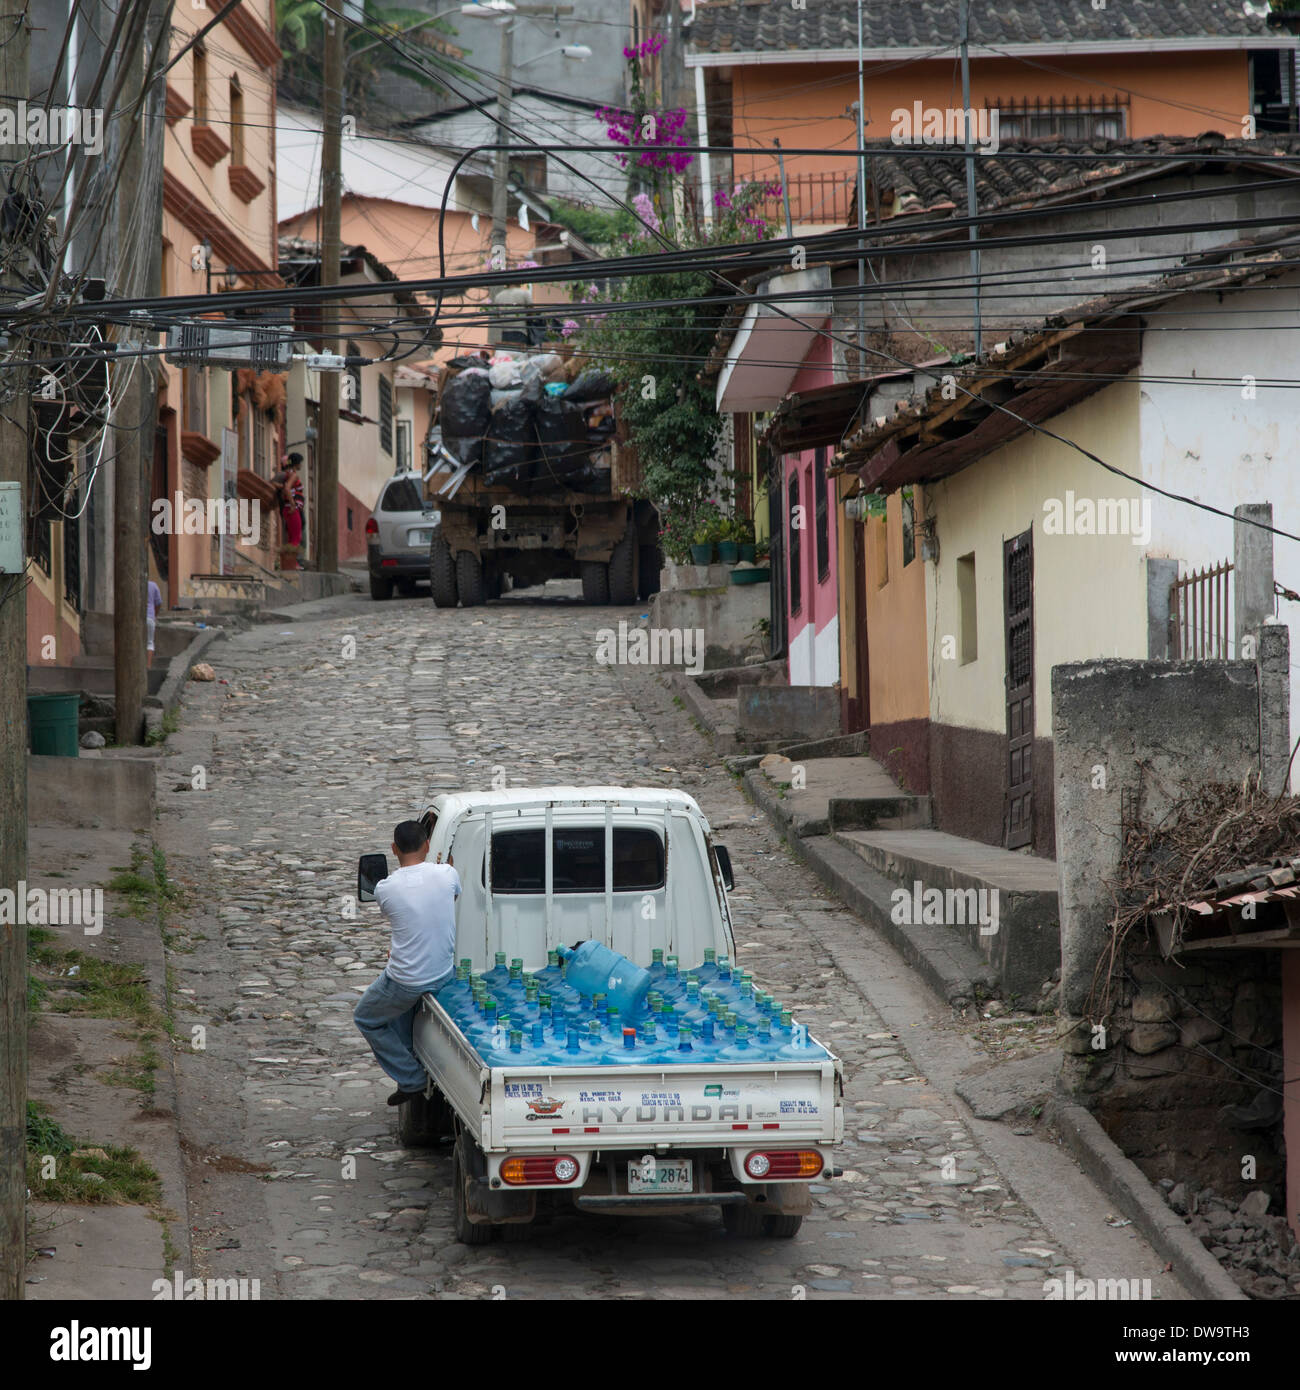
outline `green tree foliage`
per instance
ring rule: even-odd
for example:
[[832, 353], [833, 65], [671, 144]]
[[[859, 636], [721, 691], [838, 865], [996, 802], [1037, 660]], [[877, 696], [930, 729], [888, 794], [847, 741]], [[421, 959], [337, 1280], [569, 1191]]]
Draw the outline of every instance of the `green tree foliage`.
[[[376, 41], [380, 35], [393, 36], [428, 18], [430, 11], [364, 0], [364, 27], [349, 24], [345, 29], [344, 109], [362, 115], [382, 103], [383, 78], [395, 75], [410, 79], [431, 92], [447, 90], [438, 75], [470, 77], [469, 72], [446, 49], [458, 31], [442, 18], [401, 38], [400, 48], [417, 51], [418, 57], [406, 62], [390, 45]], [[276, 0], [277, 38], [284, 53], [279, 82], [282, 96], [314, 108], [323, 106], [322, 84], [325, 12], [315, 0]], [[462, 56], [470, 50], [457, 47]]]

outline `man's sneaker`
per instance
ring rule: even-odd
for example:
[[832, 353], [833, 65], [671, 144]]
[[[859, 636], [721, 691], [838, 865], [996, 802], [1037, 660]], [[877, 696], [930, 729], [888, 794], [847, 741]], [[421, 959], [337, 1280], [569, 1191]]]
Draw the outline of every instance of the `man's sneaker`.
[[423, 1090], [403, 1090], [399, 1089], [389, 1096], [387, 1102], [391, 1106], [399, 1106], [424, 1095]]

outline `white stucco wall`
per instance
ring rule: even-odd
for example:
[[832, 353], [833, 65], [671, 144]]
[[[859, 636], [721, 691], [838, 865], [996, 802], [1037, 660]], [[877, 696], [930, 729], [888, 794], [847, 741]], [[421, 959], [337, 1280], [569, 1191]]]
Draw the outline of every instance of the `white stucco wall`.
[[[1140, 492], [1065, 445], [1030, 432], [1011, 441], [953, 477], [925, 489], [924, 514], [935, 516], [940, 546], [939, 564], [926, 564], [927, 639], [930, 658], [930, 717], [936, 722], [1006, 734], [1003, 542], [1033, 526], [1035, 730], [1039, 737], [1051, 736], [1050, 683], [1052, 665], [1101, 656], [1146, 657], [1147, 625], [1145, 548], [1124, 535], [1046, 534], [1046, 499], [1138, 498]], [[1137, 472], [1139, 388], [1133, 379], [1109, 387], [1051, 420], [1048, 427], [1130, 472]], [[957, 559], [974, 552], [978, 645], [976, 661], [960, 663]], [[945, 657], [944, 637], [952, 636], [959, 653]]]

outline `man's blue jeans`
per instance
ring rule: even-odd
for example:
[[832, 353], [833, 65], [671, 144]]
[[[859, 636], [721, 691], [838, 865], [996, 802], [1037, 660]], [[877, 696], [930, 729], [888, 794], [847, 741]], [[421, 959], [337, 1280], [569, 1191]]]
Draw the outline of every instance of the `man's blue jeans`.
[[413, 1052], [413, 1022], [422, 996], [426, 993], [435, 993], [454, 978], [454, 970], [425, 985], [411, 986], [393, 981], [385, 970], [365, 992], [354, 1009], [354, 1022], [368, 1042], [381, 1067], [402, 1091], [422, 1091], [426, 1084], [426, 1073]]

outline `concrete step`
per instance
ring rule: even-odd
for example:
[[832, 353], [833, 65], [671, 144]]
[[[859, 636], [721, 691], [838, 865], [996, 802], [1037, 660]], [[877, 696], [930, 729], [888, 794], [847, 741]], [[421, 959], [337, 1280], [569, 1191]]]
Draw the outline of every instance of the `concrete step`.
[[799, 852], [816, 874], [857, 916], [880, 933], [944, 1000], [959, 1007], [979, 998], [999, 993], [997, 975], [988, 962], [959, 935], [946, 926], [896, 921], [893, 906], [894, 881], [871, 868], [835, 835], [807, 838], [798, 843]]
[[834, 838], [869, 869], [892, 882], [894, 913], [905, 918], [942, 918], [941, 930], [957, 933], [995, 971], [1006, 995], [1036, 998], [1040, 987], [1060, 965], [1059, 889], [1056, 862], [962, 839], [937, 830], [917, 829], [838, 830]]

